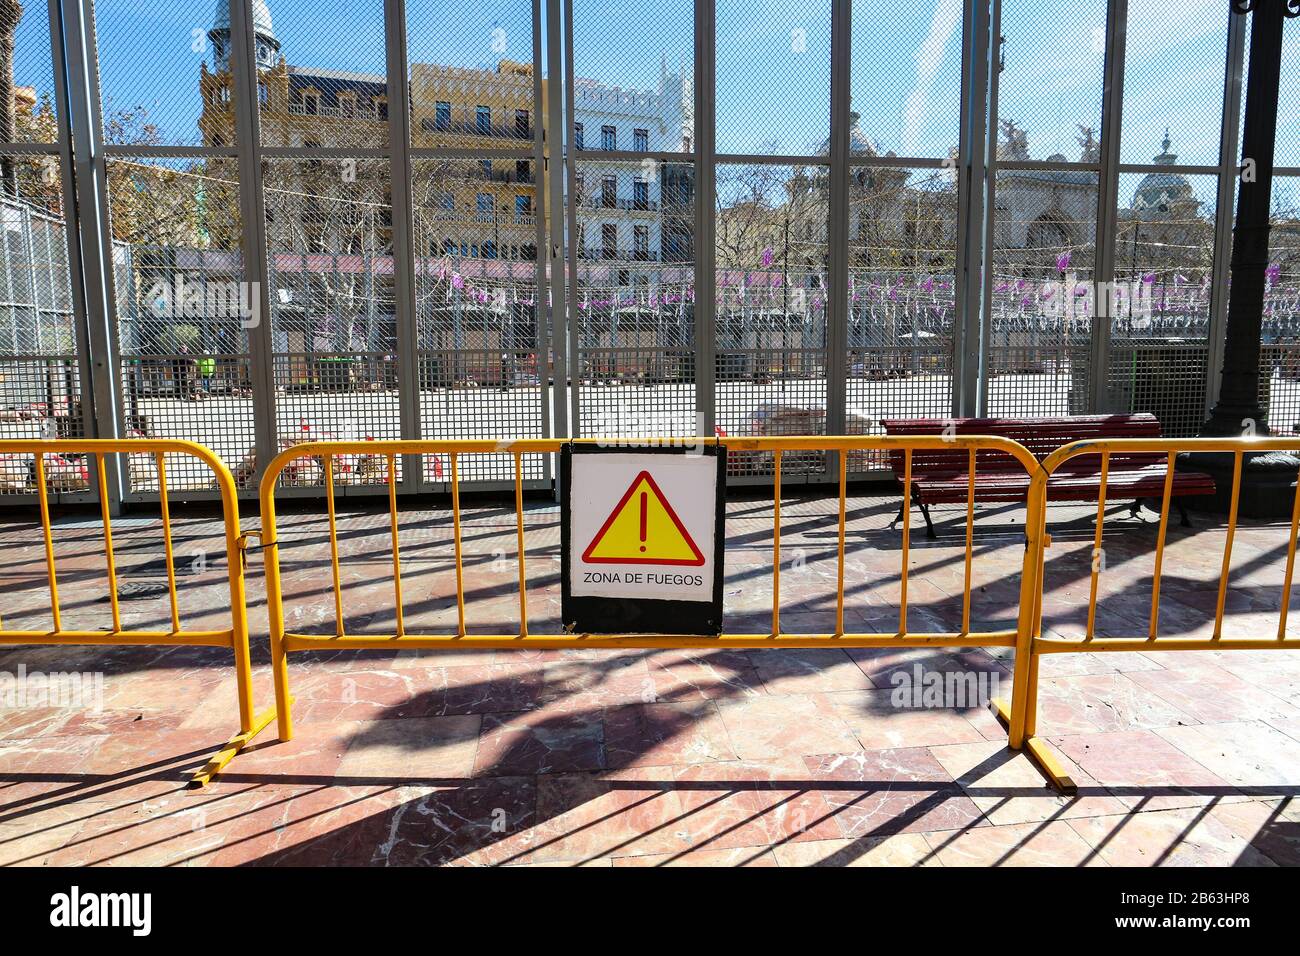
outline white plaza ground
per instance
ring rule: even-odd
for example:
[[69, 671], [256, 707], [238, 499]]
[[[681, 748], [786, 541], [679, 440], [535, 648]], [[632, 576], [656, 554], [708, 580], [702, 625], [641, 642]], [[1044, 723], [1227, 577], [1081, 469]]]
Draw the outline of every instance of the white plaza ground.
[[[439, 388], [419, 392], [423, 437], [433, 439], [509, 439], [542, 437], [544, 417], [543, 392], [537, 385], [507, 388]], [[580, 420], [577, 433], [586, 436], [686, 436], [698, 434], [693, 384], [593, 385], [578, 385]], [[395, 438], [400, 437], [399, 396], [395, 390], [339, 392], [279, 391], [275, 399], [280, 440]], [[254, 445], [254, 399], [224, 394], [197, 401], [183, 401], [171, 397], [140, 399], [135, 410], [147, 420], [152, 437], [191, 440], [210, 447], [235, 471]], [[892, 379], [848, 378], [847, 391], [849, 432], [879, 433], [881, 418], [942, 417], [950, 413], [951, 377], [931, 374]], [[725, 435], [755, 435], [754, 411], [763, 405], [812, 410], [812, 421], [825, 406], [825, 381], [813, 379], [789, 379], [760, 384], [725, 380], [717, 383], [717, 424]], [[1069, 415], [1071, 379], [1069, 374], [1001, 374], [990, 381], [989, 414], [1006, 417]], [[1292, 432], [1300, 415], [1300, 382], [1274, 374], [1271, 393], [1272, 426], [1278, 432]], [[0, 422], [0, 438], [40, 438], [41, 421]], [[184, 469], [174, 475], [173, 487], [205, 487], [211, 476]], [[507, 461], [487, 473], [469, 474], [464, 477], [511, 478]], [[548, 387], [545, 409], [552, 400]]]

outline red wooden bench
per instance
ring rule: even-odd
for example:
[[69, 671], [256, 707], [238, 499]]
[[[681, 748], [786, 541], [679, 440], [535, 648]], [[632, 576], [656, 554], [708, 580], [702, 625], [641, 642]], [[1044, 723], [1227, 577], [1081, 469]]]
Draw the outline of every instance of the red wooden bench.
[[[1160, 438], [1161, 426], [1153, 414], [1138, 414], [1019, 419], [987, 418], [918, 419], [886, 419], [881, 421], [888, 435], [994, 435], [1014, 440], [1028, 449], [1040, 462], [1060, 446], [1079, 440], [1115, 438]], [[912, 456], [912, 498], [925, 517], [928, 537], [935, 538], [929, 505], [966, 502], [969, 488], [969, 454], [968, 450], [913, 451]], [[1134, 499], [1129, 513], [1137, 515], [1144, 499], [1162, 499], [1167, 470], [1167, 452], [1111, 454], [1107, 480], [1107, 498]], [[983, 449], [976, 454], [975, 501], [1024, 501], [1031, 480], [1020, 463], [1004, 453]], [[1048, 501], [1097, 501], [1100, 491], [1101, 457], [1099, 453], [1070, 458], [1048, 481]], [[1206, 473], [1175, 470], [1170, 496], [1185, 527], [1191, 525], [1181, 496], [1214, 494], [1214, 479]], [[904, 472], [904, 452], [890, 452], [891, 468], [901, 485]]]

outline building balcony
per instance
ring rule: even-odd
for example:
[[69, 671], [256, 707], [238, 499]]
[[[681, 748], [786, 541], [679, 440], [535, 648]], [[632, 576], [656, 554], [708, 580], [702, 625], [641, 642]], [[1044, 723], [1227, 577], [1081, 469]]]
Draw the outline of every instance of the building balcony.
[[[334, 118], [360, 120], [370, 122], [387, 122], [387, 115], [380, 115], [372, 108], [357, 107], [353, 108], [319, 105], [310, 109], [304, 104], [300, 102], [289, 102], [287, 111], [289, 115]], [[262, 103], [260, 108], [271, 113], [279, 112], [273, 105]]]
[[522, 141], [531, 140], [534, 132], [531, 126], [524, 128], [519, 127], [512, 123], [500, 124], [494, 123], [482, 124], [475, 121], [456, 121], [442, 122], [426, 116], [419, 121], [419, 133], [428, 136], [465, 136]]

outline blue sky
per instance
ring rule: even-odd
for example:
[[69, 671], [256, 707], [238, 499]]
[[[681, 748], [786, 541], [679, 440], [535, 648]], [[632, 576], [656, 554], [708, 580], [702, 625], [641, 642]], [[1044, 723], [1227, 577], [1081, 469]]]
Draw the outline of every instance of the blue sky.
[[[800, 153], [812, 150], [828, 135], [829, 98], [830, 0], [718, 0], [718, 145], [719, 151]], [[926, 0], [905, 4], [882, 0], [858, 0], [853, 5], [851, 94], [864, 134], [888, 151], [939, 158], [956, 142], [960, 89], [961, 0]], [[1181, 162], [1201, 164], [1216, 161], [1228, 5], [1222, 0], [1130, 0], [1122, 161], [1150, 162], [1168, 125]], [[1076, 123], [1097, 126], [1102, 92], [1104, 0], [1004, 0], [1005, 61], [999, 113], [1028, 131], [1031, 155], [1041, 159], [1058, 152], [1077, 160]], [[103, 93], [117, 108], [144, 105], [172, 143], [196, 143], [198, 64], [212, 53], [193, 51], [194, 32], [211, 26], [215, 2], [161, 3], [156, 0], [99, 0], [97, 12]], [[673, 68], [693, 65], [691, 5], [679, 0], [575, 0], [575, 70], [579, 75], [637, 88], [656, 87], [663, 59]], [[412, 61], [491, 67], [502, 57], [527, 60], [532, 56], [532, 21], [529, 0], [409, 0], [407, 28]], [[382, 2], [372, 0], [268, 0], [277, 36], [290, 63], [377, 73], [383, 71]], [[1278, 163], [1300, 165], [1300, 21], [1288, 24]], [[48, 28], [42, 4], [30, 4], [17, 32], [17, 82], [50, 89]]]

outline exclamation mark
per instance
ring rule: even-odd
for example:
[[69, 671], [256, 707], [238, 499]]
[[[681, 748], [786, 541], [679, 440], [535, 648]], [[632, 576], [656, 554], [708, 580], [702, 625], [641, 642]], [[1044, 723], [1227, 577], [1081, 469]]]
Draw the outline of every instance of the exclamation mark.
[[645, 553], [646, 549], [645, 543], [647, 532], [647, 518], [648, 500], [646, 491], [640, 492], [640, 551]]

